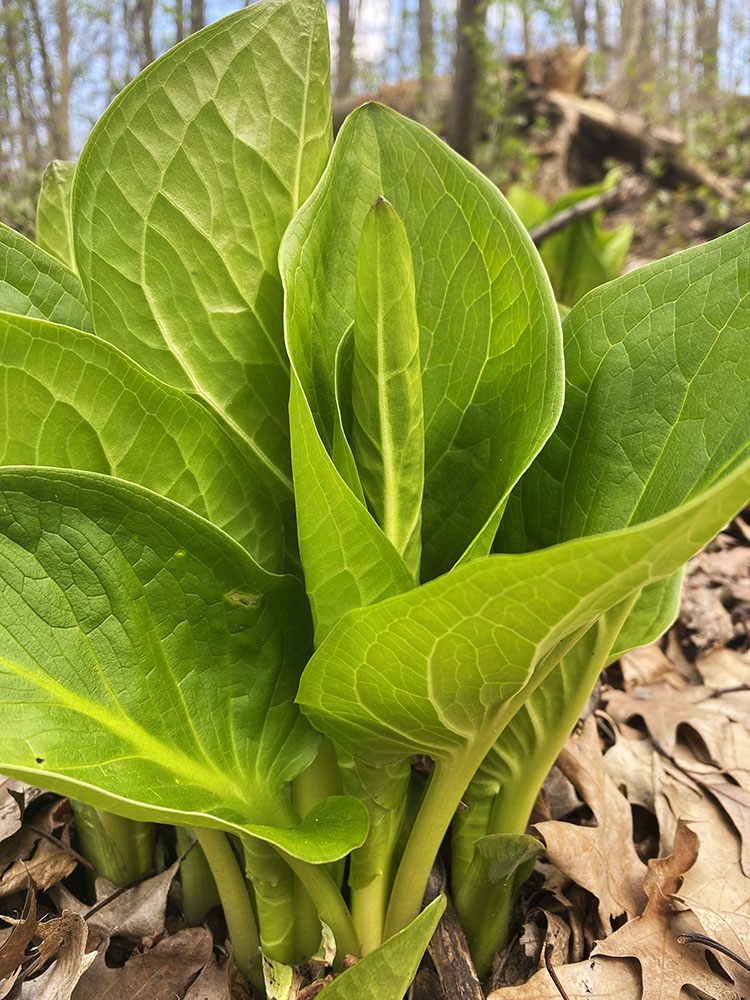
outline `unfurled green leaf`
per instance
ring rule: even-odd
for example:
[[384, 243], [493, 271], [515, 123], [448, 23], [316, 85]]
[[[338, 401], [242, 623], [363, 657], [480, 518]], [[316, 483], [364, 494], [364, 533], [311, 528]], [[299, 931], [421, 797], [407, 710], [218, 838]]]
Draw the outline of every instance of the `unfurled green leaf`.
[[454, 768], [465, 784], [523, 699], [527, 684], [541, 681], [566, 651], [565, 645], [611, 609], [652, 582], [672, 574], [719, 529], [750, 493], [750, 459], [745, 459], [713, 487], [690, 502], [654, 520], [606, 534], [571, 541], [544, 550], [515, 555], [492, 556], [464, 566], [416, 590], [346, 615], [314, 654], [303, 675], [298, 699], [315, 726], [365, 761], [386, 763], [416, 753], [426, 753]]
[[[284, 559], [285, 528], [288, 520], [264, 484], [253, 479], [253, 457], [201, 403], [155, 379], [109, 344], [92, 335], [26, 317], [0, 315], [0, 408], [14, 417], [0, 424], [0, 465], [58, 466], [108, 474], [143, 485], [184, 505], [217, 524], [242, 544], [264, 567], [279, 571]], [[294, 539], [285, 539], [293, 553]]]
[[422, 580], [447, 570], [474, 544], [472, 556], [487, 554], [508, 493], [553, 428], [561, 402], [561, 362], [557, 312], [544, 272], [525, 233], [495, 187], [426, 130], [379, 106], [367, 105], [350, 116], [338, 137], [329, 165], [318, 187], [286, 232], [279, 257], [287, 291], [286, 314], [287, 346], [299, 386], [300, 402], [292, 396], [291, 425], [297, 502], [300, 543], [307, 585], [316, 613], [321, 591], [333, 602], [342, 578], [349, 589], [338, 603], [338, 613], [375, 600], [372, 561], [392, 560], [384, 541], [372, 530], [365, 546], [358, 498], [352, 493], [349, 515], [330, 516], [328, 498], [348, 488], [332, 461], [318, 465], [319, 495], [312, 495], [297, 477], [313, 448], [299, 429], [301, 400], [307, 403], [304, 435], [316, 430], [325, 454], [334, 454], [340, 406], [334, 395], [334, 373], [339, 348], [355, 320], [357, 249], [366, 215], [379, 195], [388, 198], [405, 227], [414, 269], [425, 421], [425, 480], [422, 510]]
[[401, 1000], [415, 976], [421, 959], [435, 931], [446, 905], [445, 897], [441, 895], [436, 899], [408, 926], [333, 980], [324, 990], [328, 991], [327, 1000]]
[[649, 265], [589, 294], [571, 311], [564, 324], [567, 393], [564, 410], [556, 430], [511, 497], [498, 536], [497, 549], [508, 551], [530, 550], [584, 535], [621, 528], [665, 513], [709, 487], [741, 460], [747, 449], [750, 423], [750, 290], [747, 283], [750, 247], [746, 227], [701, 247], [697, 247]]
[[424, 424], [419, 347], [419, 330], [414, 295], [414, 276], [408, 239], [401, 220], [386, 199], [379, 198], [364, 220], [357, 253], [356, 300], [353, 344], [351, 445], [360, 480], [372, 514], [417, 579], [419, 575], [421, 547], [420, 531], [424, 472]]
[[339, 475], [317, 432], [314, 419], [296, 374], [292, 368], [290, 419], [294, 444], [292, 455], [300, 544], [307, 593], [313, 612], [316, 642], [320, 641], [347, 610], [369, 604], [412, 588], [414, 581], [403, 560], [370, 515], [364, 505]]
[[58, 259], [73, 272], [77, 272], [73, 240], [71, 202], [75, 163], [53, 159], [44, 172], [37, 208], [36, 223], [36, 243], [47, 252]]
[[293, 214], [314, 187], [327, 160], [331, 139], [327, 20], [323, 3], [289, 3], [284, 0], [266, 0], [230, 16], [190, 38], [147, 68], [113, 103], [95, 127], [78, 162], [73, 200], [76, 259], [90, 299], [96, 335], [112, 342], [161, 379], [205, 400], [256, 454], [257, 476], [264, 474], [276, 495], [290, 494], [287, 418], [288, 370], [281, 325], [282, 293], [277, 264], [278, 243]]
[[319, 740], [292, 704], [298, 677], [310, 645], [309, 617], [301, 588], [293, 578], [268, 575], [224, 533], [190, 511], [141, 488], [92, 473], [8, 468], [0, 473], [0, 575], [3, 595], [0, 634], [0, 764], [3, 771], [127, 816], [253, 834], [309, 861], [328, 861], [341, 856], [364, 839], [367, 822], [365, 807], [351, 799], [328, 800], [300, 823], [291, 807], [287, 783], [311, 761]]
[[44, 250], [11, 229], [0, 223], [0, 311], [48, 320], [84, 330], [91, 330], [91, 321], [84, 291], [76, 275]]

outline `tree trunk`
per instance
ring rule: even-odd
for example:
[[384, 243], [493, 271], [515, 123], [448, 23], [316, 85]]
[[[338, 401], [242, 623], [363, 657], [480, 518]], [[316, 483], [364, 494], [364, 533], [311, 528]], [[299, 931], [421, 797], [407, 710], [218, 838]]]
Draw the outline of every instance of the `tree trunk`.
[[183, 4], [183, 0], [175, 0], [174, 9], [175, 45], [183, 40], [185, 36], [185, 13]]
[[527, 54], [532, 50], [533, 44], [531, 34], [531, 15], [529, 9], [529, 0], [520, 0], [519, 5], [521, 10], [524, 47], [524, 53]]
[[190, 0], [190, 32], [194, 33], [205, 27], [205, 0]]
[[4, 25], [5, 44], [9, 76], [12, 79], [19, 124], [18, 135], [22, 157], [25, 165], [31, 165], [31, 143], [33, 127], [33, 118], [26, 100], [26, 96], [18, 48], [18, 38], [17, 31], [19, 18], [16, 4], [11, 0], [2, 0], [2, 6]]
[[47, 44], [43, 21], [39, 9], [38, 0], [27, 0], [41, 61], [43, 86], [46, 102], [46, 111], [44, 117], [47, 129], [49, 150], [52, 157], [61, 159], [66, 158], [63, 152], [64, 142], [58, 131], [58, 109], [54, 74]]
[[453, 119], [451, 133], [451, 143], [454, 149], [466, 158], [470, 160], [473, 147], [476, 111], [476, 95], [480, 74], [486, 15], [486, 0], [459, 0], [457, 16], [457, 43], [455, 61], [453, 109]]
[[432, 0], [419, 0], [418, 19], [419, 54], [419, 70], [422, 108], [428, 124], [434, 123], [435, 117], [434, 82], [435, 61], [434, 46], [434, 16]]
[[70, 67], [70, 55], [71, 33], [68, 6], [68, 0], [57, 0], [57, 15], [59, 60], [58, 97], [56, 111], [56, 135], [58, 152], [56, 155], [61, 159], [68, 159], [70, 154], [70, 95], [72, 87], [72, 77]]
[[139, 39], [139, 61], [141, 70], [154, 61], [155, 57], [152, 28], [153, 22], [154, 0], [136, 0], [136, 18], [139, 23], [138, 31]]
[[604, 0], [595, 0], [595, 31], [597, 47], [598, 51], [602, 54], [609, 54], [610, 48], [607, 38], [606, 19], [607, 13]]
[[337, 98], [346, 97], [350, 92], [354, 69], [354, 61], [353, 57], [355, 24], [353, 14], [350, 8], [350, 0], [339, 0], [338, 55], [335, 94]]
[[570, 9], [573, 20], [577, 43], [580, 48], [586, 46], [587, 23], [586, 12], [586, 0], [569, 0]]
[[707, 107], [712, 106], [718, 94], [719, 22], [721, 10], [721, 0], [708, 0], [694, 0], [695, 20], [695, 41], [700, 69], [700, 91], [701, 103]]
[[651, 79], [652, 58], [651, 53], [651, 28], [649, 0], [621, 0], [620, 9], [620, 59], [616, 73], [605, 92], [615, 107], [639, 108], [641, 102], [643, 83]]

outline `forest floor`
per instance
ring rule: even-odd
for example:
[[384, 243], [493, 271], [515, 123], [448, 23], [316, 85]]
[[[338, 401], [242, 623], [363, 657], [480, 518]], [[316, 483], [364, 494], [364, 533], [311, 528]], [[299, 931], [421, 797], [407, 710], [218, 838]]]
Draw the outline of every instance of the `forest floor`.
[[[497, 963], [483, 993], [490, 1000], [578, 1000], [616, 996], [621, 1000], [674, 1000], [680, 996], [740, 1000], [750, 994], [750, 507], [689, 564], [679, 620], [660, 641], [625, 656], [605, 672], [575, 733], [571, 736], [538, 801], [532, 829], [547, 848], [518, 904], [516, 937]], [[65, 800], [9, 780], [0, 784], [0, 904], [6, 925], [0, 932], [0, 999], [71, 1000], [247, 1000], [251, 995], [228, 963], [220, 915], [215, 912], [205, 927], [188, 928], [179, 916], [175, 878], [178, 861], [119, 895], [110, 884], [97, 879], [94, 904], [90, 877], [76, 853], [70, 808]], [[460, 1000], [472, 992], [443, 991], [439, 955], [436, 964], [428, 957], [411, 992], [411, 1000]], [[301, 991], [300, 1000], [316, 995], [323, 982]]]

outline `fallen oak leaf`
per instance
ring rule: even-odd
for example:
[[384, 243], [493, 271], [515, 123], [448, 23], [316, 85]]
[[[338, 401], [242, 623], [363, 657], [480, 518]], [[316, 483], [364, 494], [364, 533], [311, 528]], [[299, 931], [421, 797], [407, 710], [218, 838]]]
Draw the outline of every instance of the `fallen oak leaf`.
[[163, 939], [147, 952], [130, 957], [121, 968], [109, 968], [105, 963], [104, 950], [100, 949], [95, 961], [78, 983], [70, 1000], [174, 1000], [175, 995], [182, 996], [191, 980], [204, 968], [211, 958], [213, 942], [210, 932], [204, 928], [189, 928]]
[[89, 928], [104, 937], [118, 936], [136, 939], [147, 937], [157, 937], [164, 933], [167, 899], [170, 887], [179, 866], [179, 859], [167, 869], [155, 876], [138, 880], [132, 885], [119, 889], [102, 877], [95, 880], [96, 904], [92, 907], [78, 900], [62, 885], [54, 886], [49, 892], [57, 905], [81, 914], [85, 918]]
[[44, 891], [73, 872], [78, 862], [77, 858], [64, 840], [59, 840], [53, 836], [53, 831], [66, 827], [70, 817], [70, 809], [68, 801], [58, 799], [46, 806], [36, 818], [35, 827], [25, 824], [13, 835], [0, 843], [0, 898], [26, 889], [28, 875], [30, 875], [38, 889]]
[[745, 972], [734, 967], [718, 954], [717, 958], [722, 966], [735, 980], [735, 984], [742, 992], [744, 996], [750, 995], [750, 955], [747, 944], [750, 939], [750, 913], [736, 913], [718, 912], [687, 897], [678, 897], [698, 919], [703, 929], [715, 945], [726, 950], [736, 962], [744, 963]]
[[53, 957], [55, 963], [35, 979], [25, 981], [23, 985], [23, 1000], [69, 1000], [77, 983], [96, 957], [96, 952], [86, 953], [88, 930], [82, 916], [65, 911], [60, 917], [39, 924], [37, 928], [41, 941], [38, 951], [37, 966], [41, 967]]
[[744, 875], [741, 865], [741, 846], [738, 836], [728, 822], [722, 809], [686, 775], [678, 770], [667, 760], [655, 754], [653, 763], [656, 811], [661, 835], [660, 850], [664, 853], [671, 851], [678, 817], [687, 821], [701, 838], [701, 849], [696, 862], [685, 875], [680, 895], [721, 912], [750, 912], [750, 880]]
[[[611, 959], [604, 957], [593, 957], [584, 961], [556, 968], [556, 974], [570, 1000], [641, 1000], [642, 990], [641, 975], [637, 961], [630, 959]], [[508, 986], [492, 991], [486, 1000], [560, 1000], [560, 993], [549, 977], [547, 970], [543, 968], [537, 972], [522, 986]]]
[[588, 716], [580, 733], [570, 739], [558, 757], [557, 764], [592, 811], [598, 825], [594, 827], [585, 827], [554, 821], [537, 824], [536, 829], [545, 841], [547, 858], [569, 878], [593, 894], [599, 900], [599, 917], [604, 931], [610, 931], [610, 921], [624, 913], [632, 917], [642, 912], [646, 899], [642, 888], [647, 869], [634, 848], [631, 807], [607, 773], [602, 756], [594, 716]]
[[229, 990], [227, 982], [227, 972], [226, 967], [219, 964], [213, 955], [185, 994], [184, 1000], [229, 1000]]
[[704, 950], [696, 945], [680, 945], [671, 924], [674, 913], [675, 895], [683, 882], [683, 876], [697, 860], [699, 849], [698, 836], [682, 821], [678, 821], [673, 852], [666, 858], [652, 859], [648, 864], [649, 871], [644, 886], [649, 901], [642, 916], [628, 922], [607, 938], [597, 944], [593, 954], [611, 957], [636, 958], [641, 965], [643, 985], [642, 1000], [673, 1000], [684, 986], [691, 986], [715, 997], [719, 986], [726, 986], [705, 961]]
[[2, 778], [0, 782], [0, 841], [7, 839], [21, 828], [25, 809], [36, 799], [45, 794], [42, 790], [34, 788], [14, 779]]
[[[741, 844], [740, 862], [744, 874], [750, 877], [750, 792], [735, 784], [728, 782], [714, 769], [705, 772], [686, 767], [672, 757], [667, 756], [674, 766], [687, 775], [700, 787], [709, 792], [722, 808], [739, 835]], [[656, 752], [662, 752], [659, 746], [655, 744]]]
[[12, 920], [7, 917], [1, 917], [6, 922], [12, 922], [13, 926], [10, 934], [0, 949], [0, 980], [5, 980], [12, 976], [24, 964], [28, 957], [26, 951], [37, 930], [36, 903], [36, 896], [34, 884], [29, 876], [27, 891], [21, 915], [18, 920]]
[[686, 684], [686, 680], [662, 649], [659, 642], [654, 642], [646, 646], [640, 647], [625, 654], [621, 657], [619, 662], [623, 680], [624, 690], [629, 693], [635, 688], [651, 685], [660, 682], [666, 683], [675, 688], [683, 688]]

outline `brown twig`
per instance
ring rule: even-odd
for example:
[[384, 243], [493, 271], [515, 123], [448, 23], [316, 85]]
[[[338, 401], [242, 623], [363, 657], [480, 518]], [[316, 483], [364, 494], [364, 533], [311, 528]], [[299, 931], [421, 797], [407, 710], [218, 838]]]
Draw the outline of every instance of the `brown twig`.
[[555, 947], [550, 941], [545, 945], [544, 952], [544, 960], [547, 971], [554, 984], [561, 996], [562, 1000], [570, 1000], [558, 977], [551, 963], [551, 956]]
[[750, 691], [750, 684], [744, 683], [729, 687], [716, 689], [711, 693], [710, 698], [717, 698], [727, 694]]
[[620, 202], [622, 197], [620, 184], [615, 187], [599, 193], [574, 204], [556, 214], [544, 222], [530, 230], [530, 235], [533, 243], [538, 247], [545, 240], [574, 222], [591, 214], [601, 208], [607, 207]]
[[746, 970], [750, 972], [750, 963], [724, 945], [714, 939], [700, 933], [692, 932], [687, 932], [679, 935], [677, 939], [679, 944], [696, 943], [720, 952], [734, 961]]
[[25, 826], [36, 834], [55, 844], [61, 850], [76, 859], [78, 862], [91, 871], [95, 871], [95, 866], [82, 855], [56, 837], [52, 834], [35, 825], [26, 823]]

